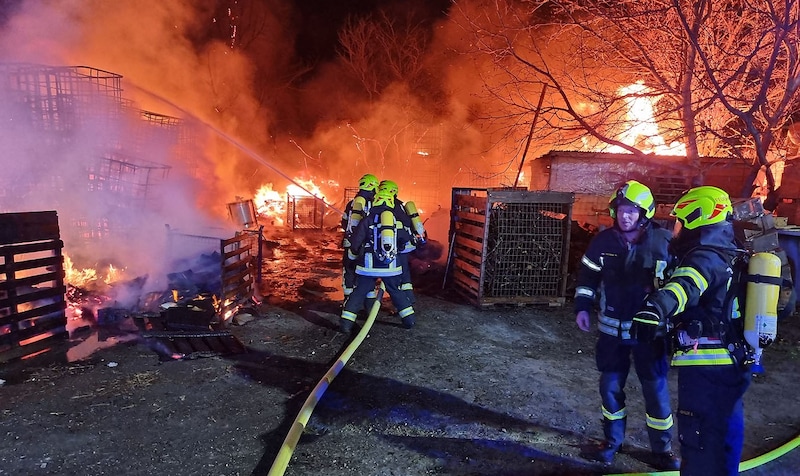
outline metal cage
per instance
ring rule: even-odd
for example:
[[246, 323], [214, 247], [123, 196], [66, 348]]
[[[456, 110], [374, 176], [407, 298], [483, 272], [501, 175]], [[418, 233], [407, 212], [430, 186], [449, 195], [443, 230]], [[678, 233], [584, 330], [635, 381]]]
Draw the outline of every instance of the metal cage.
[[563, 304], [566, 285], [573, 194], [557, 192], [536, 192], [502, 189], [453, 189], [450, 227], [452, 266], [450, 281], [457, 291], [474, 304], [481, 306], [497, 304], [528, 304], [545, 303], [555, 305]]

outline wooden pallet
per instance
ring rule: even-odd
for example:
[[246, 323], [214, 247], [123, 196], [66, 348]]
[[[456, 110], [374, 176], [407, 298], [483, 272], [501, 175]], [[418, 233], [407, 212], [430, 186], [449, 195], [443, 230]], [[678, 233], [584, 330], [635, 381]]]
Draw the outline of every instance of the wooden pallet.
[[0, 361], [6, 361], [39, 352], [51, 346], [55, 341], [68, 337], [66, 326], [66, 305], [62, 248], [56, 211], [13, 213], [0, 214]]

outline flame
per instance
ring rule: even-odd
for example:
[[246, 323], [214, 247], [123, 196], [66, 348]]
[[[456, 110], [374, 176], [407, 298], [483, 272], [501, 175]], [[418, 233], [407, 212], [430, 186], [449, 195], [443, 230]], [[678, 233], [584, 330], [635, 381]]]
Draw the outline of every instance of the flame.
[[254, 197], [254, 203], [257, 213], [262, 216], [268, 217], [274, 220], [276, 224], [281, 225], [284, 223], [286, 212], [286, 198], [272, 188], [272, 184], [268, 183], [260, 187], [257, 191]]
[[102, 282], [107, 285], [117, 282], [123, 279], [124, 269], [117, 268], [112, 264], [109, 265], [104, 276], [98, 274], [97, 270], [93, 268], [89, 268], [77, 269], [72, 260], [66, 253], [63, 253], [64, 261], [65, 282], [72, 286], [80, 288], [86, 288], [95, 283]]
[[318, 185], [314, 184], [311, 180], [306, 180], [295, 178], [294, 181], [302, 186], [302, 188], [295, 184], [290, 184], [287, 188], [287, 194], [294, 196], [315, 196], [325, 201], [325, 197]]
[[[325, 196], [320, 187], [311, 180], [307, 180], [300, 178], [293, 178], [294, 183], [289, 184], [283, 194], [273, 189], [272, 183], [268, 183], [261, 186], [256, 192], [254, 198], [254, 204], [259, 215], [269, 218], [279, 225], [283, 225], [285, 221], [287, 212], [286, 207], [289, 196], [314, 196], [323, 200], [326, 200]], [[326, 185], [339, 187], [336, 182], [329, 181]]]
[[[652, 90], [641, 81], [622, 87], [617, 92], [624, 97], [627, 104], [627, 112], [623, 121], [623, 130], [616, 139], [627, 145], [638, 148], [646, 153], [653, 153], [661, 155], [667, 155], [686, 156], [686, 146], [676, 141], [668, 145], [659, 133], [658, 125], [654, 116], [655, 103], [659, 100], [659, 96], [652, 96]], [[628, 153], [622, 147], [612, 146], [603, 150], [614, 153]]]
[[75, 268], [72, 260], [68, 255], [64, 254], [64, 263], [65, 279], [66, 283], [76, 287], [82, 288], [87, 286], [88, 284], [97, 280], [97, 273], [95, 269], [91, 268], [86, 268], [79, 270]]
[[109, 285], [115, 282], [120, 281], [122, 277], [123, 271], [118, 268], [114, 267], [114, 264], [109, 264], [106, 276], [103, 281], [105, 284]]

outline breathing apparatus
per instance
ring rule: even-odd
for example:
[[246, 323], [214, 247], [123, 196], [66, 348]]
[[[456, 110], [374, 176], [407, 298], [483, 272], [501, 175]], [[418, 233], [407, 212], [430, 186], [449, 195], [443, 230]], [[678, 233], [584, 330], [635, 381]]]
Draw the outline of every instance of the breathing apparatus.
[[389, 262], [396, 258], [398, 252], [397, 247], [396, 229], [397, 223], [393, 212], [394, 204], [394, 196], [388, 190], [379, 190], [375, 196], [374, 207], [377, 208], [383, 206], [388, 208], [380, 212], [379, 219], [375, 228], [374, 237], [376, 258], [385, 263]]
[[417, 209], [413, 201], [409, 201], [405, 203], [405, 210], [411, 220], [413, 230], [417, 243], [421, 244], [425, 244], [427, 240], [427, 234]]
[[762, 373], [761, 356], [764, 348], [768, 347], [777, 337], [777, 306], [782, 282], [781, 273], [781, 260], [777, 255], [767, 252], [760, 252], [751, 256], [748, 263], [744, 319], [744, 338], [753, 350], [753, 356], [754, 362], [751, 370], [756, 373]]
[[368, 211], [367, 208], [367, 203], [365, 198], [361, 196], [356, 196], [353, 200], [351, 212], [349, 217], [346, 231], [348, 234], [353, 232]]

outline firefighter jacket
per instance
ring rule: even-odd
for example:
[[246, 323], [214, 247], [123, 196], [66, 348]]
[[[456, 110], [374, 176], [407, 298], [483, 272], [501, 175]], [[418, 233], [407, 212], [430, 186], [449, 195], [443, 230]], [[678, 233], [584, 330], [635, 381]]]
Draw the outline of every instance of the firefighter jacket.
[[645, 297], [663, 283], [670, 258], [667, 247], [672, 234], [655, 223], [649, 222], [636, 244], [628, 244], [616, 226], [602, 231], [592, 239], [581, 261], [575, 295], [575, 311], [590, 311], [599, 303], [598, 327], [601, 332], [625, 340], [631, 340], [629, 331], [634, 314], [639, 310]]
[[741, 318], [737, 307], [728, 302], [732, 297], [728, 292], [733, 274], [731, 266], [732, 260], [740, 251], [735, 244], [733, 226], [729, 222], [703, 227], [692, 230], [685, 229], [672, 241], [671, 248], [678, 259], [677, 265], [664, 287], [650, 295], [644, 305], [656, 310], [662, 321], [668, 321], [673, 328], [675, 337], [693, 328], [690, 347], [685, 344], [686, 339], [677, 339], [677, 348], [672, 360], [672, 366], [705, 365], [729, 365], [743, 357], [735, 354], [743, 348], [743, 340], [737, 331]]
[[381, 212], [388, 210], [392, 212], [392, 208], [383, 205], [372, 207], [369, 214], [358, 224], [351, 237], [351, 257], [357, 261], [356, 275], [380, 277], [402, 275], [403, 269], [397, 261], [397, 252], [403, 248], [411, 238], [401, 222], [394, 217], [392, 225], [393, 229], [395, 253], [387, 259], [381, 256], [378, 244], [380, 239], [382, 229], [381, 218]]

